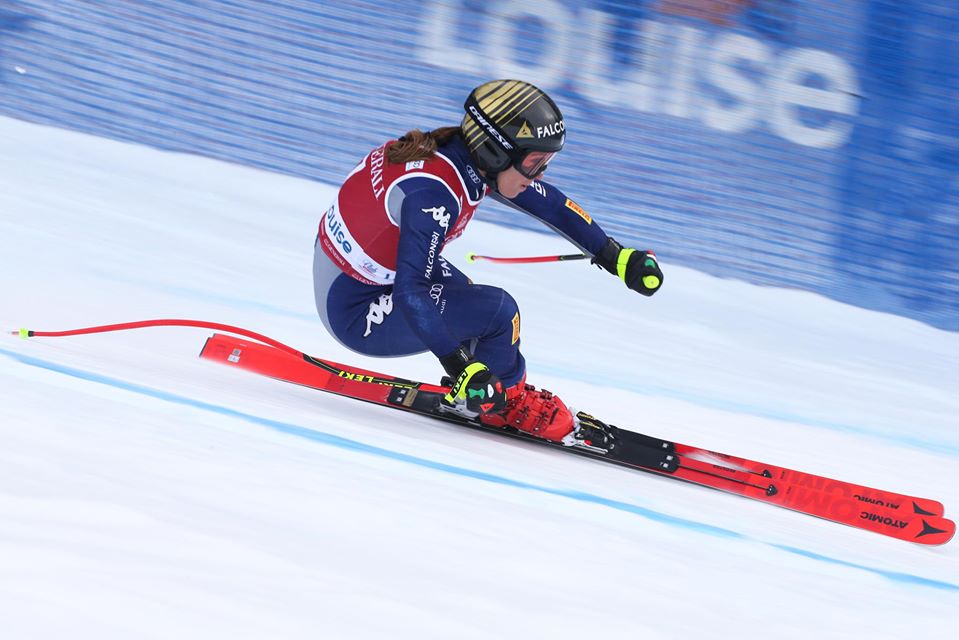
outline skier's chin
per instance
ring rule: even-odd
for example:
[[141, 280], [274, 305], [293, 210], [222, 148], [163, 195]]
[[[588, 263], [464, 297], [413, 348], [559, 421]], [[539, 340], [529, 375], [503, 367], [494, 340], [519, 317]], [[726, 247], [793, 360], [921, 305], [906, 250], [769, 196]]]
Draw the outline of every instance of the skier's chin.
[[501, 192], [503, 196], [510, 199], [516, 197], [526, 189], [528, 185], [518, 185], [509, 189]]

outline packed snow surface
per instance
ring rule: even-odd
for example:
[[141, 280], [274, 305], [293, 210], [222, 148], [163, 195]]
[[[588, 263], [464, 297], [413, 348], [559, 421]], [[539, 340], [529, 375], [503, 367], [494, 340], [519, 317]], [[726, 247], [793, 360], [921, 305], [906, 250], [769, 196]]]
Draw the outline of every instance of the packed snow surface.
[[[947, 638], [959, 624], [959, 542], [929, 549], [661, 477], [636, 472], [231, 370], [196, 358], [209, 330], [161, 328], [67, 338], [0, 339], [0, 626], [2, 638], [227, 638], [742, 638]], [[762, 288], [681, 268], [660, 255], [666, 275], [663, 291], [647, 300], [585, 262], [516, 266], [465, 263], [466, 252], [518, 256], [570, 251], [559, 236], [521, 232], [484, 223], [480, 217], [444, 254], [475, 280], [507, 288], [520, 303], [530, 382], [551, 389], [576, 408], [650, 434], [892, 490], [941, 500], [954, 518], [959, 499], [959, 336], [902, 318], [846, 306], [808, 292]], [[336, 187], [0, 118], [0, 328], [56, 330], [153, 318], [193, 318], [247, 327], [318, 356], [415, 379], [436, 381], [441, 371], [432, 355], [377, 360], [350, 353], [324, 332], [312, 300], [311, 261], [316, 225]], [[589, 209], [589, 185], [559, 185]], [[717, 271], [735, 255], [716, 255]]]

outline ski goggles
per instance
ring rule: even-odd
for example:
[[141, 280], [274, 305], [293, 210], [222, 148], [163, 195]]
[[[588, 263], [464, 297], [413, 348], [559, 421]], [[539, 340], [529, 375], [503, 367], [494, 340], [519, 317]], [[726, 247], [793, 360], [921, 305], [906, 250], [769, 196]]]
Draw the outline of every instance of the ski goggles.
[[512, 165], [525, 177], [533, 179], [539, 176], [546, 168], [548, 163], [557, 152], [530, 151]]

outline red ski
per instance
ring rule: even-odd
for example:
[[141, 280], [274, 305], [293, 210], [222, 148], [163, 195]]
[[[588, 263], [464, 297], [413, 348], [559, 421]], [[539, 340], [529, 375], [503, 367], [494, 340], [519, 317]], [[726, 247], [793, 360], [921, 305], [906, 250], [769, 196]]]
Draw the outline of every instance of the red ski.
[[859, 503], [864, 507], [881, 508], [904, 514], [932, 516], [942, 516], [944, 512], [944, 504], [935, 500], [904, 495], [855, 484], [729, 455], [677, 443], [676, 448], [677, 453], [711, 462], [734, 471], [743, 471], [750, 475], [770, 478], [782, 483], [787, 483], [796, 487], [795, 500], [797, 504], [814, 500], [815, 493], [826, 493], [837, 499], [850, 499]]
[[[410, 411], [463, 426], [518, 438], [620, 465], [652, 472], [757, 500], [850, 526], [921, 544], [936, 545], [947, 543], [955, 534], [955, 523], [943, 516], [944, 506], [937, 501], [872, 488], [656, 438], [613, 426], [617, 445], [608, 452], [582, 447], [566, 447], [513, 430], [489, 427], [458, 415], [438, 410], [439, 400], [448, 390], [444, 387], [390, 376], [313, 357], [286, 347], [282, 348], [221, 334], [214, 334], [203, 347], [200, 357], [277, 379], [365, 401]], [[577, 419], [597, 421], [591, 415], [579, 413]]]

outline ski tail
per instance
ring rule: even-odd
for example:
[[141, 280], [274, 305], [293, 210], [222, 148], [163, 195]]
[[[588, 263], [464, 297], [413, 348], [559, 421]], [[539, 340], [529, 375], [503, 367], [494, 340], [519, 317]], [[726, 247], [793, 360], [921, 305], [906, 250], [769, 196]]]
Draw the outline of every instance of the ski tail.
[[205, 342], [200, 354], [201, 358], [269, 377], [333, 393], [384, 405], [390, 405], [389, 398], [392, 389], [414, 389], [437, 393], [445, 393], [449, 390], [444, 387], [422, 383], [341, 364], [303, 354], [299, 357], [267, 345], [222, 334], [215, 334]]

